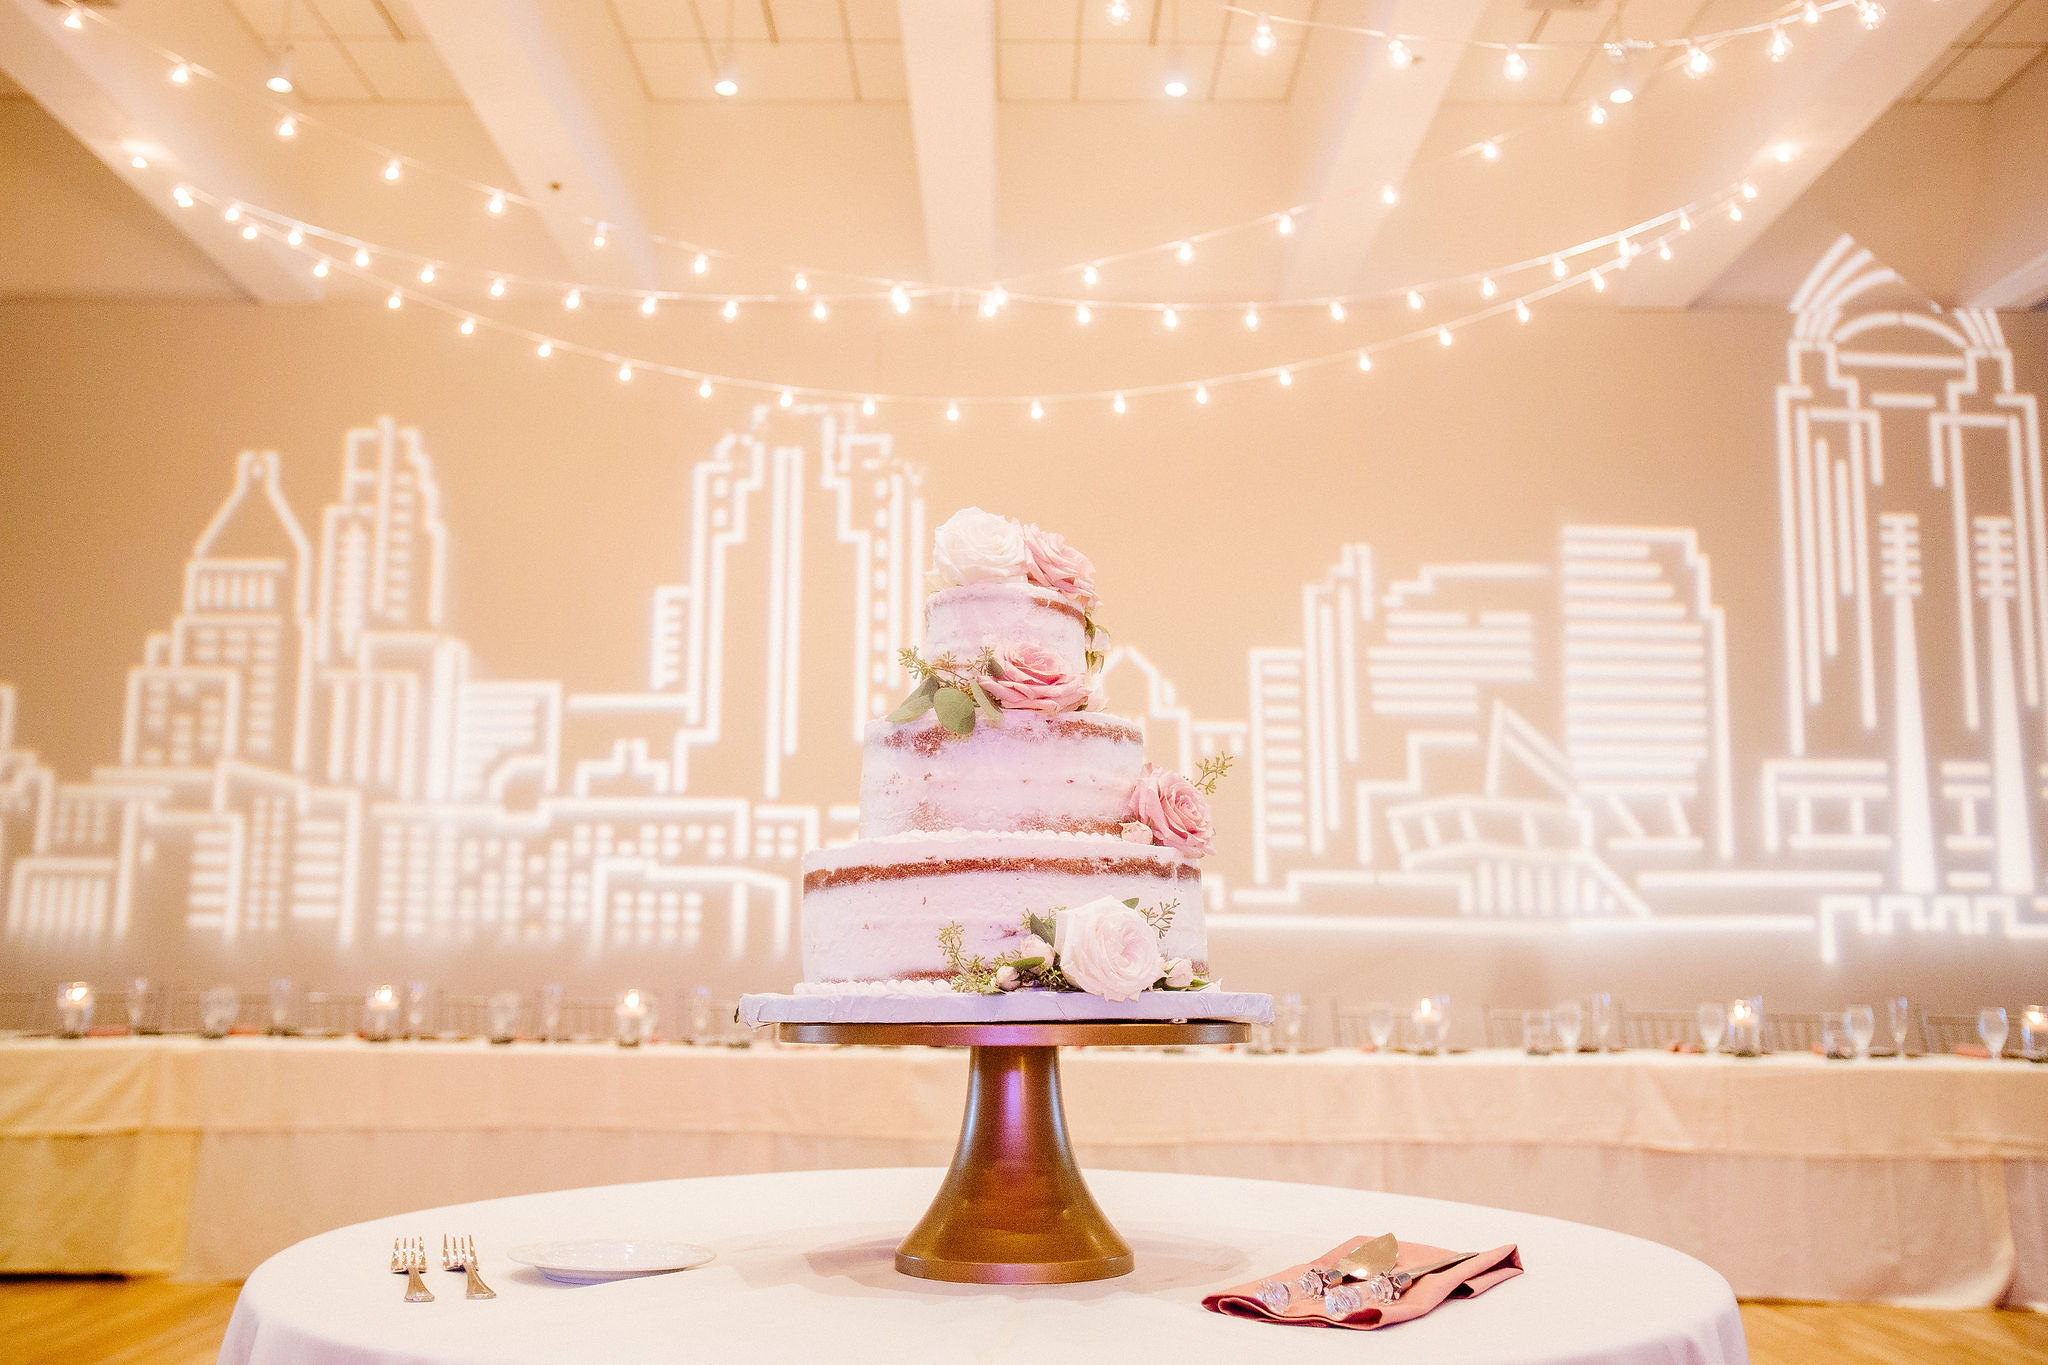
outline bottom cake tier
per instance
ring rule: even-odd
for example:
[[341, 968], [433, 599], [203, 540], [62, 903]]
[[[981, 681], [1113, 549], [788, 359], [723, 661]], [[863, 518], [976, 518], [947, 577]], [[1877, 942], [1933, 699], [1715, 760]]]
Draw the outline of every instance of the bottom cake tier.
[[871, 838], [805, 855], [801, 912], [804, 980], [811, 982], [943, 979], [949, 973], [938, 935], [949, 923], [963, 926], [963, 952], [991, 958], [1015, 946], [1026, 912], [1042, 915], [1104, 897], [1135, 898], [1143, 908], [1172, 906], [1172, 921], [1160, 944], [1165, 956], [1189, 958], [1199, 976], [1209, 972], [1199, 872], [1195, 862], [1166, 846], [1136, 844], [1114, 836], [1075, 833], [955, 831]]

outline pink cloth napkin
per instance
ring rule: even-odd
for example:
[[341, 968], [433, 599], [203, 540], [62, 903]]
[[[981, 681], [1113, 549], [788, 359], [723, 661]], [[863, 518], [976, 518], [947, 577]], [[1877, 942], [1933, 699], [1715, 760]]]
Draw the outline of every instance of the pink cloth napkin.
[[[1210, 1311], [1290, 1325], [1370, 1330], [1424, 1316], [1449, 1299], [1472, 1297], [1524, 1272], [1517, 1247], [1513, 1243], [1474, 1255], [1416, 1280], [1394, 1304], [1367, 1303], [1349, 1314], [1333, 1314], [1322, 1297], [1305, 1294], [1296, 1283], [1310, 1268], [1327, 1268], [1371, 1239], [1362, 1236], [1351, 1239], [1311, 1261], [1204, 1298], [1203, 1306]], [[1436, 1263], [1456, 1253], [1423, 1244], [1401, 1243], [1396, 1270]], [[1275, 1310], [1262, 1296], [1262, 1287], [1273, 1282], [1293, 1287], [1285, 1305]]]

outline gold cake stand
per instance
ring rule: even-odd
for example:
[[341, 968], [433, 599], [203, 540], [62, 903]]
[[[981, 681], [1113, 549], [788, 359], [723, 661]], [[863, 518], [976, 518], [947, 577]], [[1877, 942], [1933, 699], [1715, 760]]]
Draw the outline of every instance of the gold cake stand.
[[1057, 1050], [1062, 1046], [1231, 1044], [1249, 1039], [1248, 1023], [1195, 1020], [915, 1024], [911, 1023], [781, 1023], [779, 1040], [794, 1043], [965, 1046], [971, 1049], [970, 1078], [961, 1133], [951, 1166], [929, 1210], [896, 1250], [895, 1265], [901, 1273], [929, 1279], [988, 1284], [1041, 1284], [1091, 1281], [1125, 1275], [1133, 1269], [1133, 1254], [1091, 1196], [1071, 1151], [1062, 1101]]

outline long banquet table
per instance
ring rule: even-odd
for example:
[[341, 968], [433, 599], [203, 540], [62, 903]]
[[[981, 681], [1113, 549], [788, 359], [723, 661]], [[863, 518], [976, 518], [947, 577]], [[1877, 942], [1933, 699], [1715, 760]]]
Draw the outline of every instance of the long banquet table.
[[[1741, 1060], [1640, 1052], [1540, 1059], [1496, 1050], [1430, 1058], [1337, 1051], [1292, 1056], [1081, 1050], [1063, 1065], [1068, 1116], [1083, 1165], [1289, 1180], [1437, 1197], [1571, 1219], [1660, 1241], [1713, 1265], [1741, 1296], [2048, 1307], [2048, 1066], [1942, 1057], [1840, 1063], [1800, 1055]], [[644, 1047], [247, 1038], [0, 1040], [0, 1272], [172, 1273], [195, 1280], [240, 1278], [273, 1252], [322, 1230], [413, 1208], [604, 1183], [782, 1170], [945, 1164], [959, 1126], [967, 1067], [958, 1050]]]

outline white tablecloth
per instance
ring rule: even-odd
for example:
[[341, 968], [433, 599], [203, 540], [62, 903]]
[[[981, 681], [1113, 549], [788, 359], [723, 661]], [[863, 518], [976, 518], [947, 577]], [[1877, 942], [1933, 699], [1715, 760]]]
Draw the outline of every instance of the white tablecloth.
[[[1428, 1059], [1340, 1052], [1278, 1058], [1205, 1048], [1184, 1055], [1094, 1050], [1064, 1054], [1065, 1099], [1077, 1150], [1085, 1166], [1271, 1178], [1441, 1197], [1588, 1222], [1671, 1245], [1714, 1266], [1746, 1297], [1876, 1300], [1952, 1307], [2048, 1302], [2048, 1067], [1942, 1058], [1833, 1064], [1802, 1055], [1743, 1060], [1650, 1053], [1535, 1059], [1500, 1051]], [[273, 1252], [324, 1229], [413, 1208], [604, 1182], [800, 1169], [944, 1164], [959, 1129], [967, 1067], [959, 1050], [641, 1048], [255, 1039], [109, 1039], [0, 1041], [0, 1272], [111, 1271], [238, 1279]]]
[[[898, 1275], [892, 1250], [938, 1189], [939, 1169], [797, 1172], [572, 1190], [431, 1210], [343, 1228], [299, 1243], [261, 1265], [246, 1284], [225, 1338], [221, 1365], [398, 1365], [402, 1362], [739, 1361], [954, 1362], [1172, 1362], [1177, 1365], [1350, 1361], [1539, 1365], [1720, 1365], [1748, 1359], [1729, 1285], [1707, 1266], [1654, 1243], [1563, 1221], [1432, 1200], [1260, 1181], [1120, 1172], [1090, 1175], [1096, 1198], [1133, 1246], [1137, 1270], [1121, 1279], [1069, 1286], [1003, 1287], [944, 1284]], [[1518, 1243], [1527, 1272], [1476, 1298], [1372, 1335], [1278, 1327], [1205, 1312], [1200, 1297], [1297, 1263], [1358, 1234], [1391, 1230], [1405, 1239], [1461, 1249]], [[562, 1287], [504, 1261], [505, 1248], [534, 1239], [635, 1236], [681, 1239], [712, 1247], [718, 1258], [704, 1269], [597, 1286]], [[393, 1236], [416, 1235], [437, 1246], [442, 1231], [474, 1234], [497, 1300], [464, 1300], [461, 1275], [430, 1271], [435, 1303], [403, 1303], [404, 1280], [385, 1272]]]

